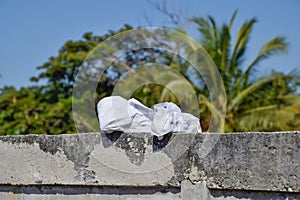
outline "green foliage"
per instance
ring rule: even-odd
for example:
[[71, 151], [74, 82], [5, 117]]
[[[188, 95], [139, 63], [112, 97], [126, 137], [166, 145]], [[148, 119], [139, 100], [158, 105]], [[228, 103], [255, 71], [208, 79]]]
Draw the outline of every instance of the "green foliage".
[[[299, 85], [300, 76], [298, 71], [294, 71], [288, 74], [274, 72], [268, 76], [262, 77], [255, 79], [253, 73], [260, 63], [264, 60], [270, 58], [275, 55], [287, 52], [287, 44], [284, 37], [276, 37], [263, 44], [257, 55], [247, 67], [244, 63], [247, 51], [247, 47], [253, 27], [256, 22], [255, 18], [246, 21], [239, 29], [235, 40], [233, 41], [231, 30], [237, 12], [234, 12], [229, 24], [224, 24], [220, 27], [218, 27], [213, 17], [203, 18], [194, 18], [193, 21], [198, 25], [198, 29], [201, 35], [201, 41], [204, 47], [215, 62], [221, 74], [226, 89], [227, 101], [227, 109], [225, 125], [225, 131], [229, 132], [234, 131], [273, 131], [294, 130], [299, 129], [300, 100], [300, 96], [296, 94], [296, 89]], [[210, 104], [210, 102], [201, 95], [200, 99], [203, 105], [207, 107], [206, 111], [217, 112]], [[204, 112], [205, 119], [209, 114]]]
[[22, 88], [18, 91], [11, 87], [5, 87], [1, 90], [0, 99], [0, 127], [1, 125], [0, 135], [9, 135], [32, 134], [53, 134], [70, 133], [75, 131], [71, 115], [71, 98], [62, 98], [58, 101], [53, 103], [47, 100], [47, 96], [43, 95], [38, 87]]
[[[208, 128], [213, 112], [220, 116], [218, 109], [213, 106], [207, 89], [201, 76], [190, 68], [190, 63], [176, 55], [157, 49], [141, 49], [130, 52], [123, 57], [115, 60], [100, 79], [96, 91], [96, 100], [91, 98], [89, 93], [82, 95], [83, 99], [72, 99], [73, 88], [78, 71], [81, 65], [85, 65], [84, 60], [94, 47], [109, 37], [126, 30], [133, 29], [126, 24], [122, 29], [115, 32], [111, 31], [102, 36], [95, 36], [91, 33], [86, 33], [79, 41], [67, 41], [60, 49], [57, 56], [50, 57], [48, 61], [36, 68], [41, 72], [37, 77], [32, 77], [31, 81], [38, 83], [42, 81], [47, 83], [45, 85], [37, 84], [37, 86], [24, 88], [17, 90], [13, 87], [3, 87], [0, 91], [0, 135], [41, 134], [52, 134], [75, 133], [76, 129], [74, 125], [72, 113], [72, 100], [76, 103], [87, 103], [95, 106], [98, 100], [112, 94], [115, 84], [119, 81], [119, 86], [114, 88], [126, 96], [137, 98], [147, 106], [164, 101], [172, 101], [179, 104], [181, 99], [185, 98], [186, 102], [193, 102], [192, 95], [174, 95], [185, 92], [191, 94], [186, 89], [186, 85], [190, 86], [196, 91], [200, 105], [201, 124], [204, 130]], [[232, 38], [232, 27], [238, 12], [234, 13], [228, 24], [224, 24], [219, 27], [213, 17], [203, 18], [193, 18], [193, 22], [198, 26], [198, 30], [201, 35], [201, 43], [218, 67], [226, 89], [227, 101], [227, 110], [225, 120], [225, 131], [265, 131], [300, 130], [300, 96], [295, 93], [300, 84], [300, 75], [296, 70], [288, 74], [274, 72], [268, 76], [256, 78], [252, 74], [258, 66], [262, 67], [262, 61], [287, 51], [287, 44], [284, 37], [276, 37], [263, 44], [257, 55], [249, 65], [245, 65], [244, 61], [247, 54], [247, 48], [253, 27], [256, 22], [254, 18], [247, 21], [239, 28], [236, 38]], [[165, 71], [165, 69], [157, 68], [157, 72], [142, 70], [137, 76], [130, 79], [119, 80], [124, 72], [129, 72], [146, 63], [159, 63], [170, 67], [170, 69], [178, 71], [187, 81], [179, 80], [176, 75]], [[82, 126], [98, 126], [97, 121], [89, 119], [92, 114], [80, 109], [74, 116], [82, 121]], [[149, 83], [139, 87], [131, 94], [127, 94], [123, 88], [128, 88], [141, 82], [143, 77], [149, 78]], [[104, 54], [112, 55], [118, 50], [111, 46], [106, 46]], [[139, 40], [125, 39], [121, 42], [129, 47], [132, 42], [148, 42]], [[195, 112], [198, 105], [184, 109], [188, 112]], [[85, 78], [94, 80], [93, 74], [88, 74]], [[83, 80], [81, 88], [88, 87]], [[167, 79], [163, 74], [171, 74]], [[168, 88], [162, 86], [167, 84]]]
[[[41, 66], [36, 68], [42, 72], [36, 77], [31, 77], [32, 82], [46, 81], [46, 85], [39, 85], [34, 87], [22, 88], [18, 91], [13, 87], [3, 87], [0, 91], [0, 135], [40, 134], [52, 134], [75, 133], [76, 129], [74, 125], [72, 114], [72, 90], [78, 70], [88, 53], [98, 44], [108, 37], [132, 28], [126, 24], [125, 27], [116, 32], [112, 31], [103, 36], [93, 36], [91, 32], [84, 34], [82, 39], [78, 41], [67, 41], [62, 47], [56, 57], [50, 57], [48, 61]], [[111, 92], [111, 84], [108, 79], [99, 83], [99, 98], [103, 97], [103, 94]]]

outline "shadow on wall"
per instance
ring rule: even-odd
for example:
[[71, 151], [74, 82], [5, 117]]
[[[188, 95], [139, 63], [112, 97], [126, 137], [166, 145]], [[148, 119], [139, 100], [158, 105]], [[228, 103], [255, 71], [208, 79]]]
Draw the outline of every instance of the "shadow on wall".
[[295, 193], [281, 192], [271, 192], [253, 191], [249, 191], [231, 190], [227, 190], [209, 189], [212, 199], [233, 199], [231, 200], [239, 199], [256, 200], [260, 200], [275, 199], [277, 200], [300, 199], [300, 194]]

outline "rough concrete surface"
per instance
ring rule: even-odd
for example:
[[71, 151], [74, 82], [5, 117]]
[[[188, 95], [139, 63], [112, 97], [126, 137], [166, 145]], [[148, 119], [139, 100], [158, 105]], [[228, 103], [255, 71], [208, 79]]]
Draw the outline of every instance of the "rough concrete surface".
[[[0, 199], [100, 199], [131, 199], [234, 199], [300, 199], [300, 132], [282, 132], [280, 133], [246, 133], [224, 134], [211, 133], [207, 134], [167, 134], [162, 141], [148, 134], [115, 133], [107, 135], [99, 133], [86, 133], [70, 135], [46, 136], [47, 135], [9, 136], [0, 137]], [[75, 194], [68, 192], [73, 190], [84, 191]], [[60, 192], [50, 193], [53, 188]], [[110, 190], [100, 187], [110, 187]], [[117, 188], [122, 186], [122, 190]]]
[[278, 192], [271, 192], [247, 190], [243, 190], [211, 189], [207, 188], [206, 182], [191, 183], [190, 181], [184, 180], [181, 184], [181, 199], [186, 200], [300, 200], [300, 193]]
[[149, 187], [145, 188], [141, 187], [115, 187], [77, 186], [60, 186], [56, 185], [56, 186], [2, 186], [0, 189], [0, 200], [16, 200], [14, 199], [22, 200], [94, 200], [98, 199], [109, 200], [175, 200], [180, 199], [180, 188], [167, 188]]
[[299, 132], [287, 132], [283, 133], [252, 133], [226, 134], [220, 135], [219, 140], [210, 153], [205, 158], [201, 158], [201, 153], [200, 149], [202, 137], [196, 137], [194, 145], [191, 146], [191, 155], [195, 156], [196, 160], [195, 165], [198, 169], [198, 171], [203, 172], [204, 176], [200, 177], [201, 181], [206, 181], [209, 188], [224, 189], [238, 189], [276, 191], [300, 192], [300, 136]]

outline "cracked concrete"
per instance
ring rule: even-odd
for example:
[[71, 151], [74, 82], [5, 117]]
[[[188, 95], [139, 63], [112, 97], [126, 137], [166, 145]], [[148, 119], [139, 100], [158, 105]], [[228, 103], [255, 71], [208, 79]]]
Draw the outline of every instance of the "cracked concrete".
[[[282, 132], [280, 133], [261, 133], [209, 134], [167, 134], [162, 141], [149, 134], [140, 133], [136, 138], [134, 134], [124, 133], [115, 133], [108, 135], [97, 133], [88, 133], [69, 135], [48, 136], [44, 135], [8, 136], [0, 137], [0, 185], [23, 186], [35, 186], [39, 187], [45, 185], [81, 186], [83, 187], [100, 186], [153, 187], [161, 187], [180, 188], [185, 180], [194, 184], [205, 183], [204, 191], [209, 191], [211, 196], [214, 190], [221, 191], [250, 191], [273, 192], [280, 193], [284, 192], [296, 194], [300, 194], [300, 136], [299, 132]], [[223, 192], [214, 192], [219, 195]]]

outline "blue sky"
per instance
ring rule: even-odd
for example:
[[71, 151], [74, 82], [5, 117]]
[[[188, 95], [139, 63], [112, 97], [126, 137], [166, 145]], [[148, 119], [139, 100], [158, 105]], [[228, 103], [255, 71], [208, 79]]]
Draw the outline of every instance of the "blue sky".
[[[135, 27], [140, 26], [148, 26], [146, 17], [150, 20], [152, 26], [160, 27], [169, 25], [169, 19], [155, 9], [145, 0], [102, 0], [80, 0], [53, 0], [49, 1], [33, 0], [21, 1], [23, 0], [0, 0], [0, 74], [3, 76], [0, 79], [0, 87], [7, 85], [12, 85], [18, 87], [32, 85], [29, 78], [39, 73], [35, 68], [46, 62], [50, 56], [55, 56], [62, 45], [68, 40], [78, 40], [86, 32], [92, 32], [96, 34], [104, 34], [109, 30], [117, 30], [125, 24], [129, 24]], [[189, 0], [185, 1], [175, 0], [166, 0], [167, 4], [171, 7], [175, 6], [180, 8], [186, 16], [204, 16], [211, 15], [220, 23], [227, 22], [236, 8], [239, 12], [235, 24], [235, 30], [247, 19], [254, 17], [258, 18], [258, 23], [255, 25], [248, 48], [248, 55], [247, 59], [251, 60], [255, 56], [262, 44], [273, 37], [280, 35], [286, 37], [289, 43], [289, 51], [288, 55], [278, 56], [270, 60], [261, 63], [258, 67], [257, 75], [267, 74], [273, 69], [284, 72], [288, 72], [296, 68], [300, 69], [299, 57], [300, 37], [300, 27], [299, 23], [300, 17], [300, 1], [296, 0], [282, 1], [284, 0], [242, 1], [234, 0], [230, 1], [212, 0]], [[190, 35], [197, 40], [199, 36], [192, 26]]]

